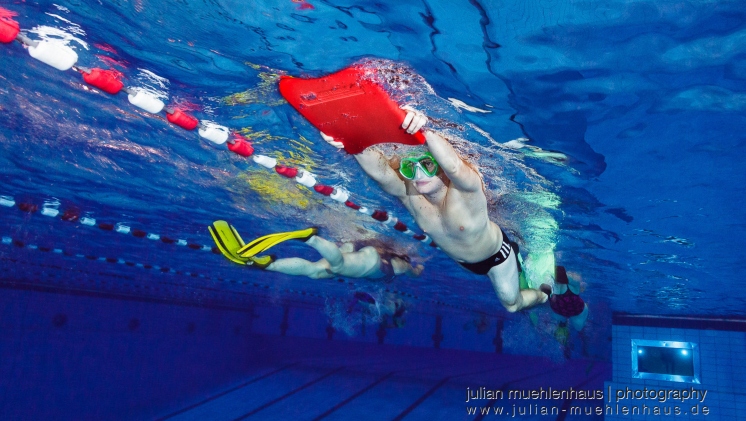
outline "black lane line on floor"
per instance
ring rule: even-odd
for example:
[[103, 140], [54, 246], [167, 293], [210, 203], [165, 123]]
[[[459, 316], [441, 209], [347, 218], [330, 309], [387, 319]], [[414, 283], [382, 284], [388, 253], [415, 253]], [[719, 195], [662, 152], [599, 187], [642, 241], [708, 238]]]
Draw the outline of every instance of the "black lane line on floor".
[[80, 297], [84, 297], [103, 298], [107, 299], [179, 306], [243, 312], [248, 312], [243, 306], [234, 306], [226, 304], [187, 301], [186, 299], [165, 297], [149, 297], [140, 295], [117, 291], [86, 290], [79, 287], [73, 287], [49, 285], [33, 284], [21, 281], [12, 281], [0, 280], [0, 289], [9, 289], [23, 291], [29, 291], [61, 294]]
[[[359, 391], [312, 420], [310, 421], [318, 421], [330, 415], [337, 410], [356, 399], [377, 385], [386, 380], [395, 374], [400, 374], [412, 371], [422, 371], [430, 367], [422, 367], [406, 370], [402, 370], [389, 373]], [[458, 375], [449, 377], [454, 378], [484, 372], [484, 370], [479, 370], [481, 371]], [[487, 371], [493, 371], [501, 369], [501, 367]]]
[[317, 417], [311, 421], [317, 421], [321, 420], [354, 400], [379, 384], [385, 381], [392, 376], [396, 372], [390, 372], [357, 392], [346, 399], [342, 401]]
[[248, 413], [245, 414], [233, 420], [236, 421], [243, 420], [256, 413], [299, 392], [344, 369], [346, 367], [339, 367], [322, 376], [303, 385], [275, 399], [264, 404]]
[[[420, 405], [441, 387], [447, 383], [451, 379], [470, 375], [485, 372], [484, 370], [481, 370], [477, 372], [472, 372], [461, 374], [454, 376], [450, 376], [443, 379], [437, 384], [423, 395], [396, 417], [391, 421], [399, 421], [410, 413]], [[499, 369], [487, 370], [492, 371], [499, 370]]]
[[161, 418], [156, 419], [155, 421], [163, 421], [193, 409], [240, 389], [258, 381], [278, 373], [298, 364], [299, 363], [292, 363], [270, 372], [252, 379], [239, 385], [199, 402], [186, 407], [178, 411]]
[[399, 415], [392, 419], [392, 421], [400, 421], [421, 404], [427, 399], [441, 387], [447, 383], [452, 377], [446, 377], [439, 382], [419, 398], [401, 413]]

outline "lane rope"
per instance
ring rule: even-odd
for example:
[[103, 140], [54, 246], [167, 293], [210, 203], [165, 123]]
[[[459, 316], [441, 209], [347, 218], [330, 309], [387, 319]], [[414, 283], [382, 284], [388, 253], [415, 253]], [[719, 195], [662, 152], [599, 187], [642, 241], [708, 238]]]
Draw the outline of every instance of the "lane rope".
[[[349, 191], [342, 185], [332, 186], [319, 183], [315, 175], [309, 171], [280, 164], [276, 159], [266, 155], [256, 154], [252, 143], [237, 131], [208, 120], [200, 120], [175, 106], [168, 106], [153, 94], [141, 88], [125, 86], [121, 79], [123, 75], [115, 70], [77, 66], [78, 55], [71, 47], [51, 40], [33, 40], [21, 32], [20, 24], [12, 18], [18, 14], [0, 7], [0, 42], [8, 44], [17, 41], [27, 49], [30, 56], [60, 71], [73, 70], [81, 74], [85, 83], [111, 95], [116, 95], [121, 92], [127, 93], [129, 103], [148, 113], [156, 115], [165, 112], [167, 120], [172, 124], [188, 131], [197, 130], [199, 136], [218, 146], [225, 146], [229, 151], [246, 158], [250, 157], [256, 164], [274, 171], [278, 174], [295, 180], [296, 182], [349, 208], [369, 216], [380, 223], [416, 240], [436, 248], [438, 247], [427, 234], [414, 231], [392, 214], [384, 210], [370, 209], [353, 202]], [[92, 222], [87, 217], [80, 220], [81, 224], [87, 225]]]
[[205, 245], [166, 235], [146, 231], [141, 229], [133, 228], [128, 224], [123, 222], [108, 222], [100, 221], [90, 216], [81, 216], [81, 212], [77, 207], [72, 207], [62, 210], [58, 209], [59, 204], [46, 201], [41, 205], [27, 201], [18, 202], [11, 196], [0, 195], [0, 208], [10, 209], [15, 208], [27, 214], [33, 215], [37, 213], [44, 216], [52, 218], [57, 218], [66, 222], [77, 223], [87, 227], [96, 228], [106, 232], [114, 232], [148, 240], [159, 241], [165, 244], [172, 244], [178, 246], [182, 246], [192, 250], [209, 251], [215, 254], [220, 254], [219, 250], [213, 245]]
[[[302, 290], [290, 289], [282, 289], [266, 284], [235, 279], [207, 275], [202, 273], [190, 271], [181, 271], [165, 265], [138, 262], [120, 257], [102, 256], [75, 252], [71, 250], [31, 243], [4, 234], [0, 239], [0, 246], [8, 247], [55, 254], [65, 258], [77, 259], [83, 261], [103, 263], [114, 265], [119, 265], [148, 271], [157, 274], [172, 275], [203, 279], [207, 281], [252, 286], [257, 288], [268, 289], [324, 299], [326, 296]], [[466, 307], [450, 304], [445, 301], [421, 298], [417, 295], [396, 289], [386, 288], [382, 291], [401, 297], [425, 303], [433, 304], [469, 312], [474, 312], [474, 310]], [[337, 282], [355, 286], [356, 282], [338, 277]], [[62, 270], [66, 269], [59, 266], [49, 266], [55, 269]], [[15, 261], [15, 259], [0, 257], [0, 260], [6, 260]], [[107, 276], [122, 277], [123, 275], [106, 274]], [[182, 286], [196, 287], [194, 285], [186, 284]], [[366, 285], [370, 282], [362, 282]]]

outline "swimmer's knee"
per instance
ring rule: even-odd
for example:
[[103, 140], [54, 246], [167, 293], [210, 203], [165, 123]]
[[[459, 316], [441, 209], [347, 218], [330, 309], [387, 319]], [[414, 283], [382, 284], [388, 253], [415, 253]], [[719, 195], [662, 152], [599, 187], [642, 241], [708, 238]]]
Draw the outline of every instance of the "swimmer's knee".
[[334, 274], [329, 267], [329, 265], [325, 263], [323, 259], [313, 264], [313, 268], [307, 276], [312, 279], [324, 279], [330, 277]]
[[522, 298], [523, 297], [519, 296], [517, 298], [509, 302], [503, 301], [502, 300], [502, 304], [506, 309], [509, 313], [514, 313], [520, 310], [523, 306]]
[[517, 305], [516, 304], [510, 305], [503, 304], [506, 309], [509, 313], [514, 313], [520, 310], [520, 307]]
[[344, 263], [343, 263], [339, 265], [330, 265], [328, 270], [326, 271], [331, 274], [336, 274], [340, 272], [343, 268], [344, 267]]
[[[508, 312], [514, 313], [525, 308], [531, 307], [539, 303], [545, 303], [549, 296], [538, 290], [523, 290], [511, 300], [500, 300]], [[529, 293], [536, 291], [536, 298]], [[524, 294], [530, 294], [525, 296]]]

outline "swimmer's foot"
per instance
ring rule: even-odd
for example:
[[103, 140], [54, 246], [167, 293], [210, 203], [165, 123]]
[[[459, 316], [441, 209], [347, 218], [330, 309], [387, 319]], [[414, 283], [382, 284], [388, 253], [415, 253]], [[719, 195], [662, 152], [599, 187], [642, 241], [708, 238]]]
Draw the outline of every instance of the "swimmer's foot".
[[238, 264], [245, 265], [250, 264], [250, 260], [239, 255], [238, 250], [246, 245], [245, 244], [234, 227], [225, 221], [220, 220], [214, 222], [208, 229], [218, 249], [224, 257], [233, 262]]
[[275, 255], [266, 255], [264, 256], [257, 256], [249, 258], [247, 265], [258, 268], [264, 270], [277, 259]]

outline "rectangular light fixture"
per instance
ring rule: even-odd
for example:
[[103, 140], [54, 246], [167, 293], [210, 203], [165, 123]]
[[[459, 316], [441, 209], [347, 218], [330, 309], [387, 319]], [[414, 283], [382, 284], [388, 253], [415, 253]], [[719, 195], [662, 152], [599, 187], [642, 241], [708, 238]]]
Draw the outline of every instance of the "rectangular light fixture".
[[631, 352], [632, 362], [632, 377], [636, 378], [700, 384], [700, 362], [699, 347], [696, 343], [690, 342], [664, 341], [632, 339], [632, 348]]

